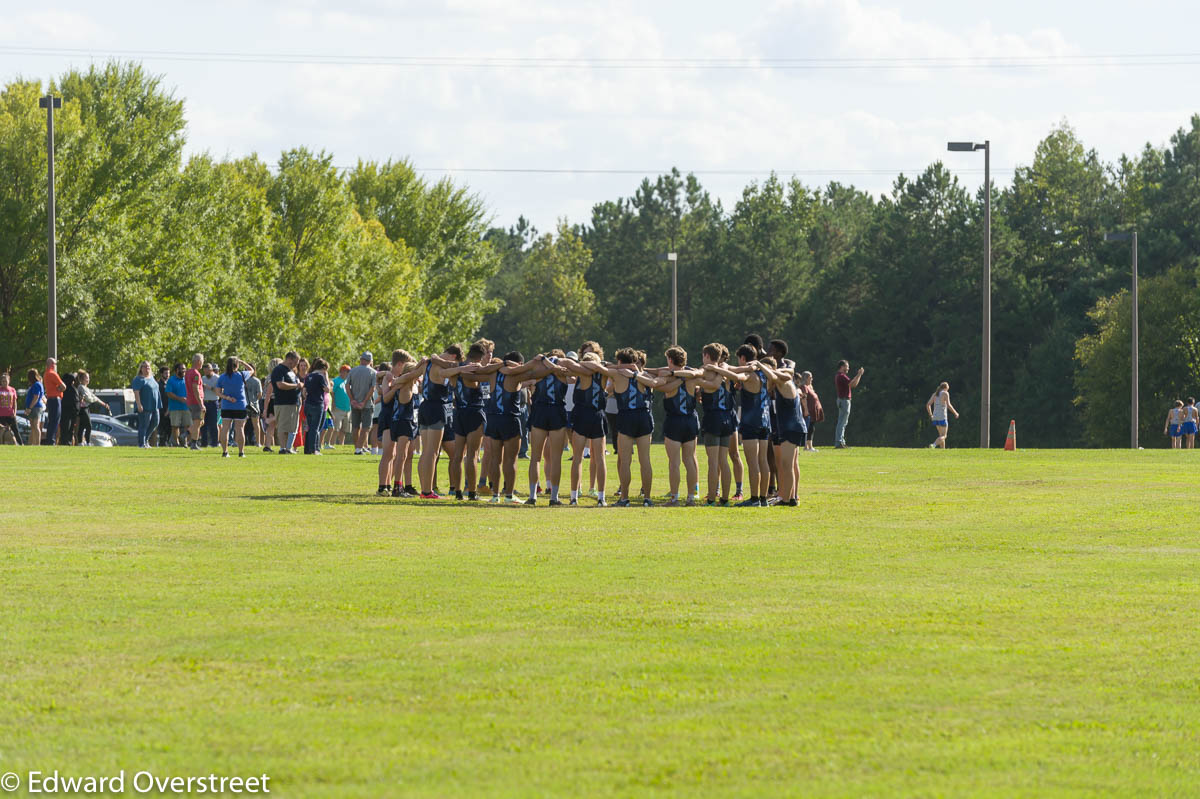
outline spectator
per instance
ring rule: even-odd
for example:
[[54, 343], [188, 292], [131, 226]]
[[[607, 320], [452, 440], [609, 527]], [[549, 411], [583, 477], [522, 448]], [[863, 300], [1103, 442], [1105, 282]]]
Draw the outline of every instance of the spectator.
[[46, 422], [45, 435], [41, 442], [45, 445], [56, 445], [57, 436], [61, 417], [61, 408], [64, 385], [63, 381], [57, 372], [57, 362], [54, 357], [47, 358], [45, 372], [42, 380], [45, 394], [47, 417]]
[[377, 373], [373, 365], [373, 354], [368, 351], [361, 354], [359, 365], [350, 370], [346, 382], [346, 386], [350, 407], [350, 417], [355, 446], [355, 455], [365, 454], [367, 450], [369, 429], [373, 427], [373, 421], [377, 380]]
[[349, 396], [346, 389], [346, 382], [351, 369], [348, 365], [344, 364], [339, 367], [339, 376], [333, 379], [332, 407], [333, 429], [331, 440], [333, 444], [348, 444], [352, 436], [351, 413], [352, 408]]
[[252, 446], [257, 446], [259, 420], [261, 416], [261, 403], [263, 392], [262, 382], [253, 372], [246, 381], [245, 389], [246, 397], [246, 409], [247, 413], [245, 422], [242, 426], [246, 442]]
[[837, 449], [847, 448], [845, 437], [845, 431], [850, 414], [852, 390], [857, 387], [864, 373], [865, 369], [861, 366], [852, 380], [849, 376], [850, 365], [848, 361], [843, 359], [838, 362], [837, 372], [835, 376], [835, 384], [837, 393], [838, 411], [838, 418], [835, 433], [835, 445]]
[[320, 439], [325, 413], [326, 396], [331, 392], [331, 385], [327, 375], [328, 364], [323, 358], [315, 358], [311, 370], [306, 376], [304, 382], [304, 401], [305, 423], [304, 454], [321, 454]]
[[[247, 414], [246, 383], [254, 373], [254, 366], [234, 356], [230, 356], [226, 362], [224, 373], [215, 380], [215, 390], [219, 399], [222, 418], [219, 435], [223, 458], [227, 458], [231, 424], [235, 428], [234, 433], [240, 458], [244, 457], [245, 441], [245, 421]], [[238, 366], [246, 368], [238, 370]]]
[[147, 361], [143, 361], [139, 366], [139, 373], [131, 383], [131, 387], [134, 391], [136, 409], [138, 413], [138, 446], [142, 448], [150, 448], [149, 438], [158, 428], [158, 410], [159, 406], [158, 385], [151, 372], [151, 364]]
[[16, 445], [23, 445], [17, 424], [16, 415], [18, 398], [16, 390], [10, 386], [10, 377], [8, 371], [0, 372], [0, 427], [10, 430]]
[[83, 444], [90, 445], [90, 437], [92, 429], [90, 419], [90, 405], [97, 404], [103, 406], [108, 414], [111, 415], [111, 407], [100, 399], [90, 388], [90, 374], [84, 370], [80, 370], [76, 375], [76, 390], [79, 397], [78, 406], [78, 420], [75, 433], [75, 445]]
[[39, 374], [36, 369], [30, 368], [27, 373], [27, 390], [25, 398], [25, 408], [26, 416], [30, 424], [30, 433], [29, 444], [36, 446], [41, 443], [42, 431], [42, 414], [45, 409], [46, 403], [44, 388]]
[[191, 418], [189, 433], [190, 442], [188, 447], [193, 450], [200, 450], [201, 428], [204, 421], [205, 412], [204, 403], [205, 394], [200, 369], [203, 363], [203, 354], [198, 353], [193, 355], [191, 368], [185, 372], [185, 379], [187, 403]]
[[816, 452], [813, 441], [813, 430], [816, 423], [824, 421], [825, 417], [821, 403], [813, 385], [813, 376], [811, 372], [805, 370], [802, 374], [802, 381], [801, 390], [804, 401], [803, 408], [806, 431], [805, 450], [809, 452]]
[[181, 362], [174, 364], [172, 376], [166, 381], [164, 392], [167, 400], [168, 423], [173, 430], [174, 446], [184, 447], [188, 445], [188, 432], [192, 422], [191, 412], [188, 407], [186, 382], [184, 377], [185, 373], [185, 365]]
[[218, 427], [220, 420], [220, 409], [219, 392], [217, 384], [219, 377], [215, 365], [208, 363], [202, 368], [202, 382], [204, 387], [203, 416], [203, 426], [201, 436], [201, 447], [218, 447]]
[[299, 413], [299, 402], [301, 385], [294, 371], [299, 362], [299, 356], [294, 352], [288, 352], [283, 360], [272, 372], [269, 379], [276, 420], [275, 435], [280, 454], [294, 454], [293, 450]]
[[158, 368], [156, 379], [158, 384], [160, 400], [159, 412], [160, 416], [155, 445], [164, 447], [169, 446], [171, 441], [171, 424], [165, 387], [170, 375], [170, 369], [164, 365]]
[[57, 432], [57, 445], [74, 446], [74, 430], [78, 415], [78, 394], [75, 388], [75, 373], [67, 372], [58, 376], [62, 383], [60, 398], [60, 413], [59, 428]]
[[298, 419], [296, 431], [296, 440], [300, 442], [302, 447], [304, 440], [304, 434], [306, 419], [303, 409], [304, 399], [304, 391], [303, 387], [310, 370], [310, 364], [307, 358], [301, 356], [297, 364], [296, 369], [297, 382], [301, 385], [301, 392], [298, 404], [301, 408]]
[[283, 361], [279, 358], [271, 358], [268, 364], [268, 379], [263, 386], [262, 408], [263, 412], [263, 429], [264, 435], [263, 452], [272, 452], [271, 444], [276, 440], [276, 414], [274, 406], [274, 398], [271, 377], [275, 370]]

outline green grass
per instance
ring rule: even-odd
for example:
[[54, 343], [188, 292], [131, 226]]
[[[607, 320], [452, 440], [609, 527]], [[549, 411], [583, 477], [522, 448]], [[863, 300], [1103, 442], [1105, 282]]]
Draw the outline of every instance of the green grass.
[[[225, 462], [208, 452], [0, 448], [0, 527], [0, 771], [251, 775], [266, 772], [278, 796], [845, 796], [1182, 795], [1200, 792], [1199, 538], [1195, 453], [1110, 451], [828, 450], [802, 459], [802, 507], [795, 509], [549, 509], [406, 503], [373, 497], [375, 461], [342, 451], [322, 459], [263, 455]], [[665, 487], [665, 464], [656, 446], [657, 494]]]

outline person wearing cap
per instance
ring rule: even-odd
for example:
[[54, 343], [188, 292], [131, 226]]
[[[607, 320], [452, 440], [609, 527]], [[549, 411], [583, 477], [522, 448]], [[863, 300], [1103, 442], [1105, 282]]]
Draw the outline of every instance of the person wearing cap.
[[40, 443], [46, 445], [54, 445], [57, 441], [62, 409], [62, 402], [65, 386], [64, 382], [57, 371], [57, 360], [50, 356], [46, 361], [46, 366], [42, 381], [45, 393], [47, 417], [44, 436]]
[[350, 426], [353, 433], [356, 456], [367, 452], [369, 430], [372, 425], [374, 412], [374, 400], [377, 381], [377, 372], [373, 365], [373, 355], [369, 350], [361, 354], [358, 365], [349, 371], [346, 377], [345, 387], [350, 407]]

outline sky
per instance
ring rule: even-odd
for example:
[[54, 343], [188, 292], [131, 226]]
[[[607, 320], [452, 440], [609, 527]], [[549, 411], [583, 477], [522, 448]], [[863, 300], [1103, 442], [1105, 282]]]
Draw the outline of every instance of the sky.
[[544, 232], [561, 219], [587, 223], [594, 203], [634, 194], [641, 180], [672, 168], [695, 173], [710, 192], [731, 208], [746, 185], [774, 171], [816, 187], [833, 180], [886, 194], [898, 173], [912, 174], [941, 159], [971, 188], [982, 184], [982, 154], [945, 152], [947, 140], [991, 140], [994, 180], [1007, 183], [1015, 166], [1030, 164], [1037, 142], [1064, 121], [1107, 162], [1168, 141], [1200, 108], [1190, 90], [1200, 72], [1200, 45], [1190, 42], [1200, 25], [1200, 4], [1155, 2], [898, 2], [894, 0], [818, 0], [720, 1], [408, 0], [140, 2], [0, 2], [0, 77], [44, 80], [115, 57], [140, 61], [186, 104], [188, 152], [233, 158], [255, 153], [270, 164], [292, 146], [328, 151], [338, 166], [351, 167], [360, 159], [407, 159], [433, 181], [448, 174], [482, 196], [496, 225], [509, 226], [522, 214]]

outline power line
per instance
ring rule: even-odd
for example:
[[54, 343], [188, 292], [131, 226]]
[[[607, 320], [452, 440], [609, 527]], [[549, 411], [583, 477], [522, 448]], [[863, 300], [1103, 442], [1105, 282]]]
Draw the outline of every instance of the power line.
[[1099, 55], [1091, 54], [989, 57], [940, 57], [746, 58], [669, 57], [651, 58], [625, 57], [424, 56], [402, 56], [301, 53], [265, 53], [214, 51], [64, 48], [0, 45], [0, 54], [37, 57], [135, 58], [157, 60], [240, 63], [431, 68], [587, 70], [773, 70], [796, 71], [861, 70], [891, 71], [900, 70], [963, 70], [1183, 66], [1200, 64], [1200, 53], [1134, 53]]
[[[681, 175], [741, 176], [746, 177], [775, 175], [818, 176], [850, 176], [909, 175], [922, 173], [927, 167], [915, 169], [712, 169], [680, 170]], [[423, 172], [452, 173], [534, 174], [555, 175], [634, 175], [646, 176], [668, 174], [670, 169], [606, 169], [478, 167], [414, 167], [414, 171]], [[984, 170], [976, 168], [952, 169], [955, 174], [983, 174]], [[993, 172], [1010, 173], [1015, 171], [1015, 167], [992, 167]], [[354, 167], [340, 167], [345, 170]]]

